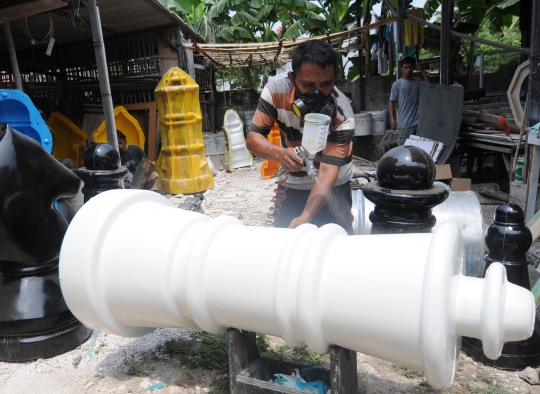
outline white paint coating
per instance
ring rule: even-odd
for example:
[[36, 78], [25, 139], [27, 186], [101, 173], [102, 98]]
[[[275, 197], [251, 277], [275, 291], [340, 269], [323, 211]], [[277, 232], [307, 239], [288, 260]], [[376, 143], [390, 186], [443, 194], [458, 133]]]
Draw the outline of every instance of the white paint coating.
[[328, 225], [321, 228], [308, 224], [293, 230], [245, 226], [233, 217], [210, 218], [203, 215], [174, 208], [168, 200], [154, 192], [134, 190], [113, 190], [98, 195], [83, 206], [71, 223], [64, 239], [60, 259], [61, 287], [68, 306], [77, 318], [89, 327], [124, 336], [142, 335], [153, 327], [200, 327], [214, 334], [233, 327], [282, 337], [293, 346], [309, 345], [315, 352], [324, 353], [334, 344], [423, 371], [430, 385], [441, 389], [449, 386], [454, 376], [461, 335], [483, 339], [486, 356], [493, 358], [499, 357], [503, 342], [525, 339], [532, 334], [534, 319], [534, 298], [529, 291], [507, 282], [504, 265], [493, 263], [485, 279], [462, 277], [463, 247], [459, 228], [453, 223], [444, 223], [432, 234], [349, 236], [338, 225]]

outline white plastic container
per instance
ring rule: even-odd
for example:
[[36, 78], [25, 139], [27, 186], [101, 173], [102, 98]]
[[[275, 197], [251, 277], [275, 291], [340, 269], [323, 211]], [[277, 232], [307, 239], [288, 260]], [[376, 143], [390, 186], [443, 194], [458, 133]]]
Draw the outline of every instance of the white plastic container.
[[253, 166], [254, 162], [253, 157], [247, 148], [243, 130], [243, 123], [239, 115], [235, 110], [230, 109], [226, 111], [224, 118], [224, 123], [223, 128], [227, 136], [229, 151], [229, 169], [233, 170], [240, 167], [249, 166]]
[[385, 133], [386, 131], [386, 110], [381, 110], [383, 111], [371, 111], [372, 117], [371, 119], [372, 123], [372, 132], [375, 133]]
[[372, 134], [372, 112], [362, 112], [354, 115], [355, 121], [355, 136], [366, 136]]
[[311, 113], [304, 116], [304, 126], [302, 140], [302, 146], [309, 152], [310, 156], [314, 156], [318, 152], [325, 148], [331, 119], [329, 116], [323, 114]]

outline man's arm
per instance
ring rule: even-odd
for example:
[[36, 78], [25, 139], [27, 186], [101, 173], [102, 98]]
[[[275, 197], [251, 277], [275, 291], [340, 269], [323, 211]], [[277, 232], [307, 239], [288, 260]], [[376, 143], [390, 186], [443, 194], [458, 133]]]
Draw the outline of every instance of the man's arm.
[[325, 163], [321, 163], [318, 174], [318, 182], [315, 183], [312, 189], [302, 213], [299, 217], [294, 218], [291, 222], [288, 228], [295, 228], [302, 224], [311, 222], [317, 213], [323, 206], [325, 204], [331, 193], [334, 185], [337, 179], [340, 167], [335, 165]]
[[398, 124], [395, 118], [395, 101], [391, 100], [390, 99], [388, 107], [389, 109], [389, 114], [391, 126], [392, 129], [395, 130], [398, 128]]
[[418, 64], [417, 63], [416, 68], [421, 74], [425, 83], [430, 83], [429, 77], [428, 76], [422, 65]]
[[300, 171], [303, 165], [303, 160], [295, 153], [293, 148], [283, 148], [272, 143], [263, 135], [253, 131], [249, 131], [246, 142], [248, 150], [260, 158], [279, 162], [282, 168], [289, 172], [295, 172]]

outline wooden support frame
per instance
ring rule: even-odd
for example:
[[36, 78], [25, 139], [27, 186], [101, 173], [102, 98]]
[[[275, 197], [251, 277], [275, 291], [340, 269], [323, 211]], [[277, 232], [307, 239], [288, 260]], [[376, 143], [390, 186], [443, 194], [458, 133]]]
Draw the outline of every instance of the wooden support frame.
[[123, 106], [126, 110], [130, 111], [141, 110], [149, 110], [149, 116], [148, 139], [148, 158], [152, 161], [156, 161], [157, 157], [157, 147], [158, 143], [157, 132], [158, 132], [157, 125], [157, 108], [155, 100], [154, 102], [139, 103], [133, 104], [124, 104]]

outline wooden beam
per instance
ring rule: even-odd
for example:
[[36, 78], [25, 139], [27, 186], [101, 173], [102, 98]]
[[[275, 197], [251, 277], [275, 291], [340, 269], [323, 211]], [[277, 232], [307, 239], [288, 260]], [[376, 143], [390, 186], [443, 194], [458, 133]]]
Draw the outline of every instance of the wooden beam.
[[126, 110], [130, 111], [139, 110], [149, 110], [148, 140], [148, 158], [152, 161], [156, 161], [157, 157], [157, 144], [158, 140], [157, 131], [157, 109], [156, 102], [145, 102], [147, 103], [124, 104], [123, 106]]
[[0, 8], [0, 24], [6, 22], [23, 18], [41, 13], [47, 12], [67, 6], [67, 1], [61, 0], [29, 0], [25, 1], [20, 1], [15, 5]]

